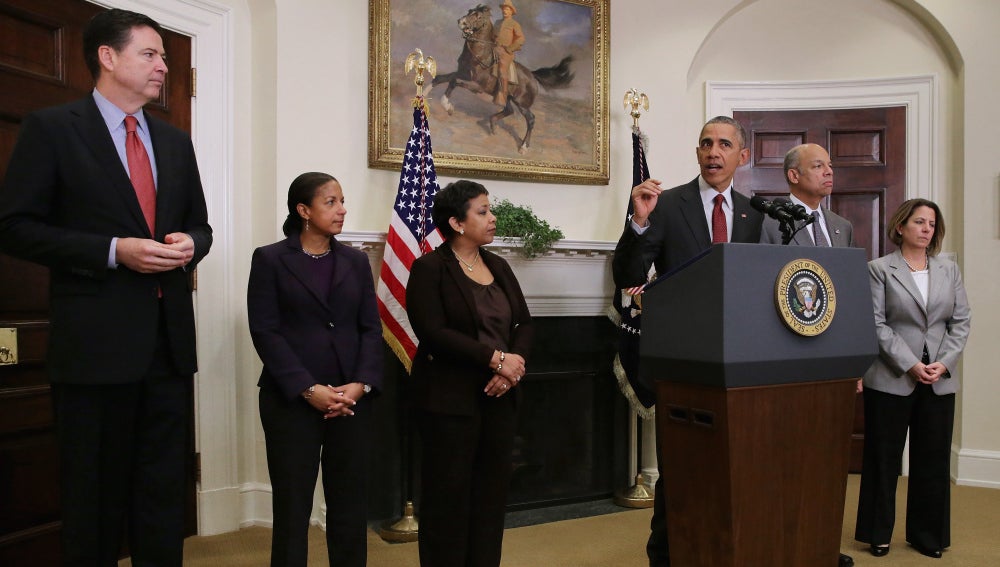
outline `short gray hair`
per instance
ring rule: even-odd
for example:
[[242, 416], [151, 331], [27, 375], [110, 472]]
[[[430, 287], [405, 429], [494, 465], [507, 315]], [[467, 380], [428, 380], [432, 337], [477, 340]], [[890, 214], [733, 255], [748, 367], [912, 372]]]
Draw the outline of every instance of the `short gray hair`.
[[799, 144], [786, 152], [783, 163], [784, 175], [787, 182], [788, 178], [787, 174], [791, 169], [799, 170], [801, 156], [801, 152], [808, 144]]

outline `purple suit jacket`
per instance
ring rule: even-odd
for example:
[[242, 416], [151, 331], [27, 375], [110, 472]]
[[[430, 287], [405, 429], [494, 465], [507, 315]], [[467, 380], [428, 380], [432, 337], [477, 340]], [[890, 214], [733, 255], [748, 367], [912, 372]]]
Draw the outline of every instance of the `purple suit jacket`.
[[315, 289], [311, 284], [311, 264], [316, 261], [303, 253], [298, 233], [282, 241], [256, 249], [253, 255], [247, 295], [249, 327], [254, 345], [264, 365], [258, 386], [277, 387], [290, 401], [310, 386], [316, 384], [342, 385], [351, 382], [369, 383], [376, 392], [381, 389], [383, 364], [382, 332], [377, 310], [371, 269], [366, 254], [331, 240], [335, 266], [330, 289]]

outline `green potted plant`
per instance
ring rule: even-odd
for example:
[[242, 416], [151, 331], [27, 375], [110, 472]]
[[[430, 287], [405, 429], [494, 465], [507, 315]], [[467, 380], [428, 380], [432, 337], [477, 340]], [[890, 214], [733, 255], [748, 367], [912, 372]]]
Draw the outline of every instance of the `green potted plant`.
[[517, 238], [522, 240], [521, 253], [525, 258], [534, 258], [548, 251], [556, 241], [565, 237], [558, 227], [551, 227], [548, 222], [541, 219], [534, 214], [530, 207], [517, 205], [506, 199], [500, 199], [493, 202], [491, 210], [497, 219], [495, 236], [501, 238]]

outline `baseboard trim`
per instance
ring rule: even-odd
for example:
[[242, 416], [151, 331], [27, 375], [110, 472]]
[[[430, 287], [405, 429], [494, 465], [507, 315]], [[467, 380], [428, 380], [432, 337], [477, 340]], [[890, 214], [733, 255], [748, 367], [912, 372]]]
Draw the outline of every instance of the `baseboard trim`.
[[957, 452], [953, 451], [953, 459], [952, 468], [954, 481], [960, 485], [1000, 489], [1000, 452], [968, 449], [959, 449]]
[[270, 483], [244, 483], [239, 489], [239, 504], [241, 512], [241, 518], [240, 527], [260, 526], [265, 527], [272, 527], [273, 523], [272, 498], [272, 492]]
[[233, 487], [213, 490], [203, 491], [198, 492], [198, 535], [203, 536], [215, 535], [234, 531], [240, 528], [236, 511], [240, 509], [240, 491]]

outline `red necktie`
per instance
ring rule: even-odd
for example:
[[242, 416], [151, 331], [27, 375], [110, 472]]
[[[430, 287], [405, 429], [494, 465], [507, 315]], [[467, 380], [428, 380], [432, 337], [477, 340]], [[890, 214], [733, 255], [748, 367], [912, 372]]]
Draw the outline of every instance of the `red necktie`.
[[125, 122], [127, 135], [125, 147], [130, 176], [136, 194], [151, 235], [155, 238], [155, 223], [156, 191], [151, 166], [148, 155], [144, 146], [136, 131], [138, 123], [134, 116], [125, 116]]
[[714, 197], [714, 206], [712, 214], [712, 243], [724, 243], [728, 242], [726, 218], [721, 205], [724, 201], [724, 197], [721, 193]]

